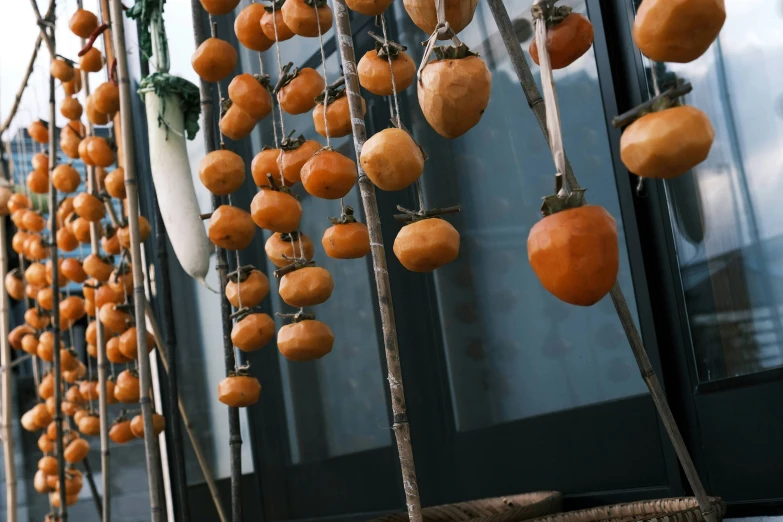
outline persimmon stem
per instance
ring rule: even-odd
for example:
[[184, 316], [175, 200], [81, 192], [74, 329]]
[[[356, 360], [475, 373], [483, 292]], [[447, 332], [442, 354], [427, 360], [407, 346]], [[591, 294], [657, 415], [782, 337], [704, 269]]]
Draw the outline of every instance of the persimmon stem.
[[275, 277], [279, 279], [280, 278], [287, 274], [306, 267], [310, 267], [315, 266], [315, 261], [307, 261], [303, 259], [299, 259], [294, 262], [279, 269], [274, 272]]
[[612, 121], [612, 125], [617, 128], [621, 128], [630, 124], [639, 118], [660, 108], [662, 103], [670, 105], [678, 98], [683, 96], [691, 92], [693, 88], [690, 82], [673, 87], [626, 112], [616, 117]]
[[393, 216], [396, 221], [406, 223], [414, 222], [418, 220], [438, 216], [445, 214], [457, 213], [461, 211], [461, 206], [457, 205], [452, 207], [436, 208], [419, 212], [407, 210], [399, 206], [397, 208], [404, 213], [400, 214], [396, 214]]

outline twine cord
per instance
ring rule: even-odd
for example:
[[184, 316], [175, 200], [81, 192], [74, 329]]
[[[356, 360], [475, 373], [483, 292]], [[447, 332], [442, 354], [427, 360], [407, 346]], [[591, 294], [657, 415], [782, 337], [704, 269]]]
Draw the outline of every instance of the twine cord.
[[455, 46], [460, 46], [462, 43], [455, 33], [446, 19], [445, 12], [445, 0], [434, 0], [435, 2], [437, 17], [438, 22], [433, 32], [426, 42], [425, 50], [419, 67], [417, 73], [418, 80], [421, 81], [421, 75], [424, 68], [427, 64], [440, 36], [450, 38]]

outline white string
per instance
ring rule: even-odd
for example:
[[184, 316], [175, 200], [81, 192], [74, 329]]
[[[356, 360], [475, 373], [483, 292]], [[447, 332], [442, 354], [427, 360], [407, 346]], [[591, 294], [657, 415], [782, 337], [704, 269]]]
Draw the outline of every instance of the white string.
[[[565, 156], [561, 126], [559, 106], [554, 84], [551, 61], [547, 47], [547, 29], [544, 17], [534, 15], [535, 25], [535, 34], [538, 51], [546, 115], [546, 120], [550, 141], [552, 155], [557, 172], [556, 176], [560, 183], [561, 189], [559, 195], [564, 196], [570, 192], [564, 175], [565, 171]], [[535, 0], [534, 6], [540, 6], [541, 0]]]
[[320, 17], [318, 13], [318, 7], [314, 3], [314, 13], [317, 21], [318, 33], [322, 62], [323, 76], [325, 84], [323, 106], [323, 112], [324, 128], [326, 136], [326, 147], [330, 148], [330, 137], [327, 114], [328, 107], [329, 89], [328, 90], [329, 83], [327, 71], [325, 51], [323, 41], [323, 37], [321, 28]]
[[393, 67], [393, 63], [389, 49], [389, 41], [387, 35], [387, 28], [384, 14], [381, 14], [380, 16], [384, 41], [386, 48], [387, 60], [389, 65], [393, 94], [393, 101], [394, 105], [391, 111], [391, 116], [393, 121], [396, 121], [397, 128], [401, 128], [400, 112], [398, 98], [396, 83]]
[[434, 0], [436, 9], [438, 23], [429, 38], [419, 67], [417, 73], [418, 80], [421, 81], [421, 76], [423, 69], [426, 65], [436, 45], [439, 36], [449, 36], [456, 47], [462, 45], [462, 43], [450, 26], [445, 16], [445, 4], [444, 0]]

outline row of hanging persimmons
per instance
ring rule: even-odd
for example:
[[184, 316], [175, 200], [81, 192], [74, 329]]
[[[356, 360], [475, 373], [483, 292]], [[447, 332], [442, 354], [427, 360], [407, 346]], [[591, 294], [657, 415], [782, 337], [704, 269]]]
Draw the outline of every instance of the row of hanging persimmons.
[[[85, 191], [63, 198], [54, 210], [57, 226], [55, 245], [64, 253], [91, 243], [90, 226], [96, 223], [101, 234], [100, 247], [104, 253], [92, 253], [83, 259], [59, 256], [58, 290], [71, 283], [83, 284], [83, 296], [61, 296], [59, 302], [60, 328], [64, 333], [85, 316], [99, 319], [106, 335], [106, 359], [113, 364], [128, 364], [137, 358], [137, 336], [128, 299], [134, 289], [130, 265], [124, 260], [115, 266], [115, 257], [131, 246], [127, 222], [119, 222], [117, 227], [102, 223], [113, 198], [126, 200], [123, 169], [119, 166], [108, 172], [117, 162], [116, 146], [111, 140], [89, 135], [81, 119], [84, 113], [93, 125], [107, 125], [120, 108], [118, 86], [111, 80], [98, 86], [82, 106], [76, 95], [82, 90], [81, 72], [96, 73], [104, 67], [104, 57], [98, 49], [89, 45], [83, 51], [78, 68], [73, 62], [59, 57], [50, 62], [50, 74], [61, 82], [64, 95], [59, 104], [61, 114], [70, 122], [60, 130], [60, 149], [67, 158], [79, 159], [95, 169], [96, 180], [100, 193], [96, 196]], [[8, 341], [14, 349], [22, 350], [47, 363], [52, 363], [55, 349], [60, 350], [64, 397], [62, 409], [66, 416], [64, 428], [64, 459], [66, 466], [65, 500], [67, 505], [75, 503], [82, 486], [82, 473], [74, 466], [87, 456], [91, 446], [83, 436], [99, 435], [100, 420], [92, 404], [102, 391], [77, 354], [62, 341], [56, 348], [52, 331], [53, 287], [52, 261], [46, 239], [47, 222], [24, 193], [12, 193], [6, 189], [0, 196], [0, 212], [10, 216], [17, 229], [12, 239], [12, 249], [27, 260], [28, 265], [24, 273], [17, 269], [7, 274], [4, 283], [9, 296], [17, 301], [27, 298], [35, 304], [24, 313], [25, 324], [12, 329]], [[52, 506], [60, 507], [62, 487], [58, 478], [59, 465], [56, 457], [55, 396], [55, 377], [51, 367], [43, 376], [37, 391], [39, 402], [22, 416], [21, 425], [28, 431], [42, 431], [37, 447], [43, 452], [34, 481], [35, 491], [49, 495]], [[106, 382], [107, 403], [137, 404], [140, 396], [139, 378], [136, 370], [126, 369]], [[141, 414], [127, 416], [124, 410], [109, 429], [109, 438], [120, 445], [143, 436], [144, 430]], [[30, 193], [41, 194], [49, 192], [49, 154], [40, 151], [32, 157], [32, 170], [25, 179]], [[76, 192], [84, 181], [71, 163], [61, 163], [52, 171], [51, 182], [60, 193], [69, 194]], [[100, 31], [97, 15], [85, 10], [78, 10], [69, 21], [71, 32], [82, 38], [97, 37]], [[43, 147], [49, 144], [49, 125], [36, 120], [27, 129], [32, 139]], [[93, 319], [86, 328], [87, 356], [97, 358], [96, 323]], [[156, 434], [164, 430], [165, 418], [155, 412], [153, 420]], [[150, 233], [149, 221], [140, 216], [141, 239], [146, 240]], [[154, 338], [148, 332], [147, 347], [154, 348]]]
[[[214, 244], [228, 250], [240, 250], [250, 245], [257, 226], [272, 233], [264, 248], [271, 262], [283, 271], [279, 286], [280, 296], [287, 305], [301, 308], [319, 305], [329, 299], [335, 286], [329, 271], [313, 265], [313, 241], [299, 229], [303, 208], [290, 189], [299, 183], [312, 196], [335, 201], [346, 196], [358, 181], [355, 161], [304, 136], [292, 138], [294, 132], [282, 139], [279, 148], [265, 147], [253, 160], [249, 169], [259, 190], [252, 203], [250, 213], [230, 205], [221, 205], [211, 216], [208, 235]], [[283, 67], [283, 78], [274, 86], [262, 75], [239, 74], [231, 80], [219, 125], [222, 134], [235, 141], [247, 138], [259, 121], [273, 113], [273, 93], [282, 111], [293, 116], [312, 112], [314, 128], [322, 137], [343, 137], [352, 133], [348, 98], [343, 86], [327, 86], [324, 78], [313, 68], [295, 68]], [[489, 100], [491, 77], [482, 59], [469, 53], [461, 60], [438, 59], [423, 69], [423, 81], [428, 87], [420, 89], [421, 104], [429, 123], [444, 137], [456, 138], [477, 124]], [[326, 0], [278, 0], [272, 7], [253, 2], [238, 13], [234, 31], [240, 44], [253, 51], [264, 52], [275, 43], [298, 37], [314, 38], [332, 28], [333, 16]], [[392, 128], [380, 132], [364, 143], [360, 162], [369, 179], [382, 190], [396, 191], [410, 187], [422, 175], [426, 158], [407, 130]], [[394, 254], [407, 269], [427, 273], [457, 258], [460, 234], [447, 222], [439, 218], [421, 218], [404, 227], [394, 243]], [[274, 319], [254, 309], [268, 295], [270, 284], [264, 273], [251, 268], [234, 275], [225, 293], [233, 306], [246, 309], [232, 330], [232, 343], [242, 351], [255, 351], [267, 344], [275, 335]], [[411, 87], [416, 76], [416, 65], [405, 52], [389, 46], [386, 55], [380, 48], [368, 51], [358, 64], [359, 83], [371, 93], [386, 97]], [[303, 361], [321, 358], [332, 350], [334, 337], [327, 325], [306, 315], [277, 331], [277, 346], [289, 360]], [[337, 259], [357, 259], [371, 252], [367, 225], [357, 222], [350, 207], [325, 231], [321, 242], [327, 256]], [[218, 196], [230, 195], [244, 185], [246, 166], [240, 156], [225, 148], [208, 154], [200, 163], [199, 176], [206, 189]], [[229, 42], [215, 37], [204, 40], [192, 57], [193, 68], [203, 80], [216, 83], [229, 77], [237, 66], [238, 54]], [[262, 387], [255, 378], [239, 371], [228, 387], [228, 379], [221, 384], [220, 399], [229, 406], [249, 406], [257, 401]], [[418, 26], [430, 34], [438, 23], [432, 0], [406, 0], [405, 6]], [[381, 15], [392, 1], [348, 0], [349, 8], [369, 16]], [[205, 10], [215, 17], [233, 12], [240, 0], [200, 0]], [[461, 10], [451, 25], [461, 31], [471, 20], [478, 1], [472, 0], [468, 11]], [[451, 85], [470, 84], [471, 97], [454, 96]], [[454, 69], [449, 81], [438, 81], [444, 68]]]

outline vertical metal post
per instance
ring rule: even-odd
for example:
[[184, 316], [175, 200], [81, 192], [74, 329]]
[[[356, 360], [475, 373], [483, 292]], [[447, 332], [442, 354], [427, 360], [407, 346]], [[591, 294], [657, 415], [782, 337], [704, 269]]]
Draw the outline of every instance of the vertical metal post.
[[123, 9], [120, 0], [111, 0], [110, 8], [114, 49], [116, 57], [120, 99], [120, 119], [123, 131], [121, 135], [128, 207], [128, 220], [130, 231], [131, 257], [134, 285], [134, 304], [140, 383], [140, 405], [143, 419], [147, 469], [150, 498], [151, 521], [163, 522], [163, 510], [161, 506], [159, 477], [160, 459], [157, 437], [154, 432], [150, 394], [151, 382], [150, 360], [147, 346], [145, 312], [146, 301], [140, 239], [139, 218], [138, 189], [136, 175], [132, 126], [132, 111], [130, 82], [125, 38]]
[[[241, 446], [242, 442], [240, 433], [239, 408], [228, 407], [229, 417], [232, 521], [237, 522], [242, 521], [241, 488]], [[216, 247], [217, 270], [219, 279], [219, 288], [221, 303], [221, 313], [223, 336], [224, 360], [227, 374], [235, 369], [235, 357], [233, 344], [230, 335], [232, 329], [231, 310], [231, 305], [225, 296], [225, 290], [227, 283], [228, 264], [226, 250]], [[202, 115], [202, 128], [205, 144], [205, 153], [216, 150], [217, 139], [215, 134], [216, 123], [214, 115], [214, 104], [212, 94], [212, 86], [200, 79], [200, 84]], [[204, 12], [199, 0], [191, 0], [195, 43], [197, 47], [207, 38], [204, 30]], [[212, 195], [213, 208], [217, 209], [221, 204], [221, 197]]]
[[[611, 291], [610, 295], [627, 337], [642, 376], [648, 387], [659, 415], [672, 443], [704, 517], [709, 522], [716, 522], [716, 512], [709, 499], [679, 430], [655, 371], [652, 365], [619, 284], [615, 284]], [[548, 142], [549, 139], [546, 123], [546, 109], [530, 68], [521, 49], [520, 43], [513, 29], [512, 23], [502, 0], [487, 0], [489, 6], [529, 105], [533, 111]], [[566, 159], [566, 180], [571, 189], [580, 187], [568, 161]]]
[[338, 41], [350, 111], [359, 178], [358, 182], [370, 237], [371, 251], [383, 333], [387, 367], [393, 414], [393, 426], [396, 439], [409, 518], [413, 522], [422, 521], [421, 507], [404, 392], [395, 319], [380, 220], [374, 186], [362, 169], [359, 159], [366, 136], [349, 14], [344, 0], [334, 0], [334, 15]]

